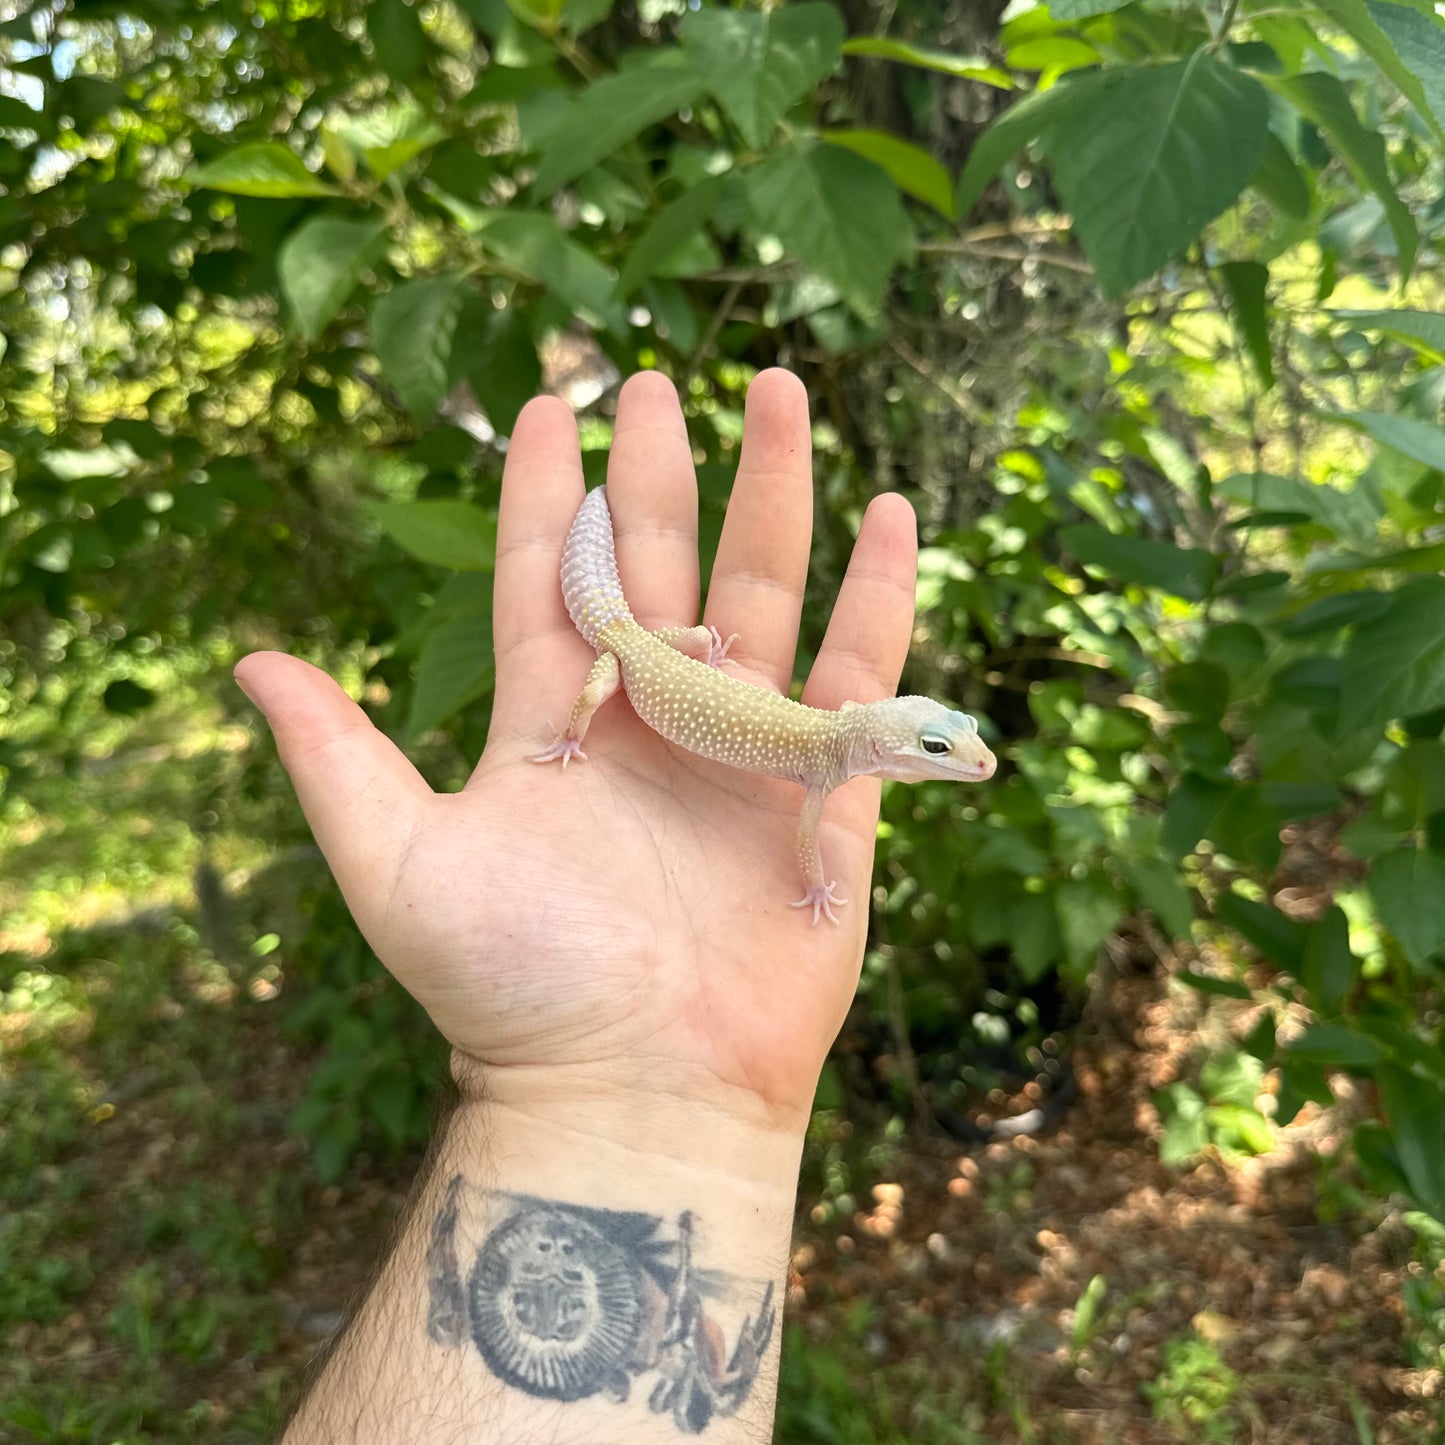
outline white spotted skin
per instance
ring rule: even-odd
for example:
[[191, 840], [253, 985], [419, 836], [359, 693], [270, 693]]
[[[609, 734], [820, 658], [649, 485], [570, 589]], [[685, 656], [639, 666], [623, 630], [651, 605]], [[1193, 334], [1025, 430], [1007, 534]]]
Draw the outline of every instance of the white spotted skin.
[[656, 639], [629, 618], [603, 627], [595, 645], [618, 656], [625, 690], [635, 713], [662, 737], [700, 756], [745, 770], [813, 786], [833, 787], [846, 780], [852, 741], [857, 728], [850, 714], [812, 708], [740, 680], [681, 653]]
[[616, 562], [613, 530], [604, 487], [599, 487], [586, 496], [573, 522], [564, 547], [561, 576], [564, 599], [573, 623], [588, 643], [603, 650], [597, 639], [600, 630], [609, 624], [633, 619], [623, 594]]

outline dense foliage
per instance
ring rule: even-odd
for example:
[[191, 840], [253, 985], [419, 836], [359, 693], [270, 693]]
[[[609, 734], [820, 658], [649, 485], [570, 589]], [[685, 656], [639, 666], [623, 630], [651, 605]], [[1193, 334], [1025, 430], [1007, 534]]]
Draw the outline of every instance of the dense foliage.
[[[976, 712], [1009, 766], [990, 790], [896, 789], [887, 795], [860, 1026], [881, 1060], [830, 1069], [822, 1102], [836, 1109], [882, 1076], [890, 1108], [915, 1097], [945, 1116], [1005, 1077], [1045, 1070], [1092, 988], [1108, 989], [1129, 940], [1169, 961], [1187, 986], [1241, 1000], [1239, 1037], [1158, 1095], [1166, 1158], [1261, 1150], [1278, 1125], [1345, 1071], [1375, 1088], [1352, 1148], [1368, 1185], [1445, 1219], [1445, 497], [1445, 325], [1439, 281], [1445, 29], [1429, 4], [1365, 0], [961, 6], [791, 3], [771, 9], [603, 0], [223, 0], [30, 7], [0, 27], [0, 677], [8, 694], [0, 748], [12, 824], [34, 783], [91, 757], [96, 726], [155, 706], [162, 659], [199, 648], [218, 669], [249, 644], [279, 642], [343, 671], [382, 725], [411, 739], [438, 784], [455, 783], [484, 741], [490, 688], [488, 574], [501, 455], [520, 404], [547, 383], [581, 406], [587, 468], [601, 475], [616, 375], [658, 366], [679, 380], [699, 463], [706, 537], [716, 539], [750, 374], [774, 362], [798, 369], [813, 395], [821, 509], [814, 610], [839, 577], [849, 527], [876, 488], [901, 488], [924, 528], [918, 641], [908, 682]], [[302, 1120], [332, 1174], [366, 1130], [417, 1138], [427, 1115], [389, 994], [328, 896], [310, 914], [314, 974], [294, 1018], [333, 1047]], [[233, 790], [279, 790], [279, 775], [259, 756], [193, 804], [201, 837]]]

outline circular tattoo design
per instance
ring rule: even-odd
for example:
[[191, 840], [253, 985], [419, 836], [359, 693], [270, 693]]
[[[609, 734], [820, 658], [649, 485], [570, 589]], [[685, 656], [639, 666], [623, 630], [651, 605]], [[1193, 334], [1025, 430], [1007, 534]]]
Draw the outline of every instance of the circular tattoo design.
[[480, 1251], [469, 1282], [472, 1335], [479, 1350], [496, 1376], [534, 1395], [559, 1400], [579, 1400], [611, 1385], [630, 1356], [642, 1322], [638, 1283], [630, 1252], [612, 1243], [581, 1218], [561, 1211], [532, 1208], [517, 1213], [491, 1234]]

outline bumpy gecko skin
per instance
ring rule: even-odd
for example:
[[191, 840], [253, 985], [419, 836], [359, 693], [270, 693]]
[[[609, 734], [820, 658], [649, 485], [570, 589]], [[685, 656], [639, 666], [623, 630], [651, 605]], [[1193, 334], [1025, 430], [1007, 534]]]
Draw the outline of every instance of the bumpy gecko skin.
[[910, 782], [938, 779], [979, 782], [993, 776], [997, 760], [980, 738], [973, 718], [924, 697], [901, 697], [865, 704], [845, 703], [840, 711], [812, 708], [728, 675], [720, 669], [731, 641], [707, 626], [647, 632], [633, 618], [622, 591], [605, 488], [599, 487], [585, 497], [566, 540], [561, 573], [564, 598], [573, 623], [599, 656], [573, 708], [566, 733], [532, 761], [543, 762], [585, 757], [580, 748], [593, 713], [621, 687], [638, 716], [662, 737], [695, 754], [745, 770], [798, 783], [805, 791], [798, 833], [798, 855], [807, 893], [793, 904], [837, 923], [833, 908], [846, 902], [825, 879], [817, 837], [825, 796], [853, 776], [865, 775]]

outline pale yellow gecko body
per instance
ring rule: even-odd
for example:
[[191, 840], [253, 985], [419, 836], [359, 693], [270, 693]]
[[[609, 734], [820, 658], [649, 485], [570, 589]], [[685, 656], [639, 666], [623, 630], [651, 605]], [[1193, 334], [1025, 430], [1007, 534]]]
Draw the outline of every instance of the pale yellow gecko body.
[[582, 757], [581, 744], [594, 711], [622, 686], [636, 714], [664, 738], [699, 756], [752, 772], [799, 783], [805, 790], [798, 836], [798, 855], [808, 892], [794, 904], [837, 921], [831, 906], [844, 903], [824, 877], [816, 834], [826, 794], [853, 776], [868, 774], [904, 781], [932, 779], [982, 780], [992, 776], [996, 765], [972, 718], [922, 697], [892, 698], [868, 704], [845, 703], [839, 712], [809, 707], [720, 671], [729, 646], [712, 627], [676, 628], [649, 633], [635, 621], [622, 593], [604, 487], [587, 495], [570, 530], [563, 556], [562, 585], [570, 616], [599, 656], [574, 706], [566, 734], [534, 761], [545, 762]]

